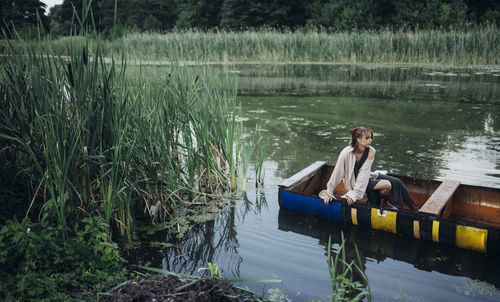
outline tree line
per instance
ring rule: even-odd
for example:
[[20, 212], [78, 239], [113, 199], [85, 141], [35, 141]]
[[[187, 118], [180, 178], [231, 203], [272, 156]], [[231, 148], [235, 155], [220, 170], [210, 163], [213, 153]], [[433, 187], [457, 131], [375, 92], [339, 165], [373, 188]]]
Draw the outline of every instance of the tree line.
[[[46, 5], [40, 0], [0, 0], [2, 28], [10, 28], [15, 25], [16, 29], [37, 24], [36, 13], [37, 9], [44, 28], [56, 35], [68, 35], [72, 26], [79, 27], [83, 17], [86, 26], [102, 33], [109, 33], [113, 29], [121, 32], [136, 31], [166, 31], [174, 29], [196, 28], [202, 30], [218, 29], [239, 30], [258, 28], [294, 29], [307, 27], [318, 28], [330, 31], [374, 30], [387, 28], [396, 29], [446, 29], [487, 23], [500, 24], [500, 2], [492, 0], [92, 0], [64, 0], [62, 4], [54, 6], [46, 16]], [[86, 8], [90, 9], [90, 13], [85, 16]]]

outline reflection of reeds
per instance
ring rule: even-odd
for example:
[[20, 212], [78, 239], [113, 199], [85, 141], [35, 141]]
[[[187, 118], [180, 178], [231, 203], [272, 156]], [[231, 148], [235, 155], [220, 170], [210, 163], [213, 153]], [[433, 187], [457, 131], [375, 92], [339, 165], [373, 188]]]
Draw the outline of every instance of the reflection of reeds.
[[263, 65], [239, 67], [238, 95], [255, 95], [326, 96], [361, 96], [365, 97], [399, 99], [403, 97], [408, 97], [424, 101], [438, 97], [446, 100], [474, 103], [498, 103], [499, 87], [495, 69], [462, 69], [444, 68], [439, 71], [435, 69], [420, 67], [404, 68], [387, 65], [383, 66], [355, 65], [292, 65], [267, 66]]

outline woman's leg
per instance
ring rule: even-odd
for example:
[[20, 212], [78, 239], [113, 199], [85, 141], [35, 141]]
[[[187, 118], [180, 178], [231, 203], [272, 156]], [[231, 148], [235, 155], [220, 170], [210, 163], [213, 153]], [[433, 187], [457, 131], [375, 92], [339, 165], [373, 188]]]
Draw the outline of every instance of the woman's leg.
[[389, 194], [391, 191], [392, 186], [390, 181], [385, 179], [381, 179], [383, 180], [379, 180], [375, 186], [372, 188], [375, 190], [380, 190], [380, 194], [385, 195], [389, 195]]
[[378, 179], [389, 181], [391, 185], [391, 194], [393, 198], [395, 205], [399, 205], [401, 201], [409, 206], [412, 210], [416, 211], [421, 207], [410, 197], [408, 190], [404, 184], [398, 178], [382, 174], [379, 174]]
[[392, 185], [390, 181], [385, 179], [379, 179], [377, 184], [374, 186], [374, 190], [379, 193], [380, 198], [379, 199], [380, 205], [380, 209], [382, 209], [386, 206], [384, 206], [384, 202], [386, 202], [389, 207], [394, 209], [397, 208], [393, 206], [388, 200], [387, 196], [389, 196], [391, 192]]
[[381, 201], [383, 196], [385, 196], [390, 194], [391, 185], [389, 181], [385, 180], [369, 178], [369, 183], [366, 190], [366, 193], [368, 197], [368, 201], [372, 204], [379, 204]]

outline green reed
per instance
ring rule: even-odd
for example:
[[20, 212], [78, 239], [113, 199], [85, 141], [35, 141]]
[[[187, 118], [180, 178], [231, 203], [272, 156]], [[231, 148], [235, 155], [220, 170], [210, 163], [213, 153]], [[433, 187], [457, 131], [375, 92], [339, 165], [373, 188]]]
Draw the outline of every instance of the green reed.
[[127, 58], [122, 51], [119, 64], [103, 56], [103, 42], [96, 38], [82, 44], [80, 39], [69, 39], [65, 49], [66, 57], [52, 57], [50, 42], [45, 40], [33, 45], [18, 41], [18, 47], [6, 40], [7, 52], [1, 65], [0, 103], [1, 107], [0, 138], [0, 149], [4, 150], [9, 146], [21, 151], [15, 160], [18, 170], [31, 180], [32, 191], [26, 195], [26, 215], [40, 213], [44, 219], [51, 219], [64, 227], [88, 215], [100, 215], [109, 226], [123, 234], [130, 235], [134, 219], [145, 212], [153, 221], [176, 217], [178, 206], [206, 199], [220, 198], [223, 191], [235, 189], [239, 161], [237, 157], [243, 125], [236, 121], [236, 83], [233, 74], [213, 72], [201, 67], [185, 68], [173, 62], [168, 69], [159, 69], [153, 80], [138, 67], [132, 68], [132, 75], [128, 74]]
[[[256, 150], [255, 151], [256, 156], [255, 163], [255, 177], [256, 175], [255, 183], [256, 187], [257, 187], [264, 182], [264, 178], [263, 165], [267, 155], [270, 142], [269, 137], [263, 138], [265, 137], [259, 137], [258, 140], [255, 145]], [[257, 124], [256, 129], [256, 133], [258, 133], [259, 129], [260, 129]]]
[[241, 147], [240, 153], [241, 167], [240, 188], [241, 191], [246, 191], [246, 187], [248, 178], [248, 175], [251, 159], [253, 156], [255, 149], [255, 144], [251, 143], [252, 142], [243, 143]]
[[[342, 232], [341, 237], [342, 241], [336, 254], [332, 256], [331, 245], [331, 237], [329, 237], [327, 254], [328, 260], [328, 265], [333, 294], [332, 301], [361, 301], [366, 299], [371, 302], [371, 292], [368, 280], [362, 269], [363, 265], [358, 251], [356, 245], [355, 248], [356, 257], [354, 260], [348, 261], [346, 255], [346, 241]], [[362, 279], [359, 281], [355, 280], [358, 275]]]
[[[496, 54], [500, 52], [500, 30], [492, 24], [461, 29], [397, 31], [390, 30], [328, 33], [318, 30], [279, 31], [268, 29], [237, 32], [224, 31], [206, 32], [195, 30], [176, 31], [163, 34], [153, 33], [135, 33], [104, 43], [105, 53], [109, 56], [118, 54], [126, 49], [130, 59], [141, 60], [165, 60], [231, 62], [313, 62], [340, 63], [391, 63], [462, 65], [475, 65], [498, 64], [500, 60]], [[52, 42], [54, 54], [64, 55], [64, 46], [69, 38], [62, 38]]]
[[[184, 30], [169, 32], [164, 34], [154, 33], [134, 33], [108, 41], [100, 41], [96, 36], [90, 36], [92, 42], [90, 46], [92, 50], [102, 44], [105, 56], [116, 56], [126, 50], [129, 58], [133, 60], [149, 60], [215, 62], [309, 62], [334, 63], [379, 63], [438, 64], [454, 66], [469, 65], [484, 65], [499, 64], [500, 40], [500, 29], [492, 24], [465, 28], [451, 28], [444, 30], [413, 30], [409, 31], [393, 30], [342, 32], [327, 32], [317, 29], [301, 29], [294, 31], [279, 31], [270, 29], [252, 30], [242, 32], [220, 31], [205, 32], [197, 30]], [[50, 53], [54, 55], [67, 55], [66, 48], [67, 43], [85, 44], [86, 39], [79, 37], [63, 37], [52, 41]], [[0, 52], [6, 48], [5, 42], [0, 44]], [[17, 49], [23, 47], [16, 44]]]

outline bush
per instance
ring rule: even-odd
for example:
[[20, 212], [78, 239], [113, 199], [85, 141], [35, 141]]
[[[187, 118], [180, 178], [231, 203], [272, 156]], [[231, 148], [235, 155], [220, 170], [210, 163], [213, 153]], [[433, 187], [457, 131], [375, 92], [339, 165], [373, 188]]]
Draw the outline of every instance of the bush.
[[111, 242], [107, 232], [107, 226], [100, 217], [84, 218], [80, 224], [75, 226], [74, 230], [65, 231], [60, 226], [51, 226], [47, 222], [31, 223], [29, 219], [25, 219], [20, 223], [16, 221], [11, 222], [1, 228], [0, 233], [0, 279], [3, 280], [0, 286], [1, 292], [0, 299], [11, 300], [64, 300], [74, 298], [89, 298], [109, 284], [117, 283], [125, 279], [124, 261], [119, 254], [117, 245]]

